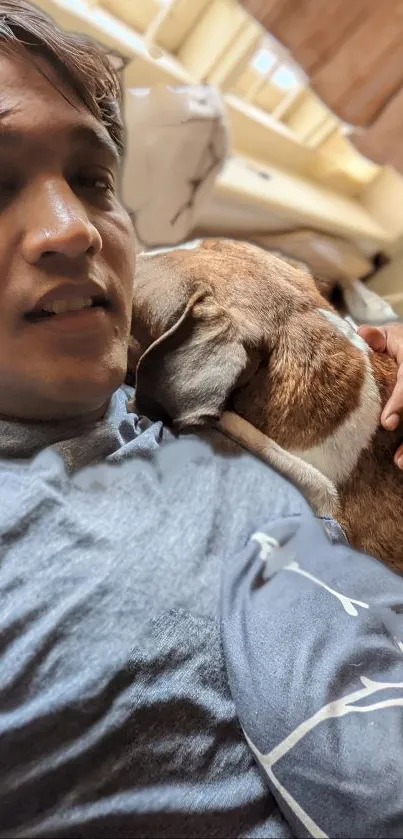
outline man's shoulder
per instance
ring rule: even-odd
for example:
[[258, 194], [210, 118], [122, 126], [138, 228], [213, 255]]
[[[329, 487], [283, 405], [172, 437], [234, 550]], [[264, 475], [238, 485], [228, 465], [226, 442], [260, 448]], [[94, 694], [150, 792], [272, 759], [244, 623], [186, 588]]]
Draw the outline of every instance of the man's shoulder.
[[195, 487], [201, 484], [204, 494], [212, 493], [214, 505], [221, 520], [227, 519], [232, 528], [243, 519], [251, 528], [257, 522], [273, 517], [299, 515], [306, 503], [295, 487], [260, 459], [247, 451], [217, 430], [211, 429], [182, 435], [174, 441], [170, 440], [159, 451], [158, 460], [166, 474], [187, 476], [189, 484], [189, 504]]

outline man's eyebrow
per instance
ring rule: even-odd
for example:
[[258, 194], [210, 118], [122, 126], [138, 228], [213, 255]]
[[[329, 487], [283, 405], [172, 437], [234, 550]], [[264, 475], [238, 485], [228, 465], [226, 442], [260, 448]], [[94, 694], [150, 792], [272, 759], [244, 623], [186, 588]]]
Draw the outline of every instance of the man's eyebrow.
[[[69, 136], [72, 144], [76, 146], [82, 145], [100, 151], [107, 152], [117, 164], [120, 160], [119, 152], [109, 133], [99, 125], [75, 125], [70, 131]], [[0, 101], [0, 143], [8, 146], [12, 146], [24, 140], [24, 132], [15, 128], [11, 125], [7, 125], [7, 117], [15, 112], [17, 108], [2, 106]]]
[[82, 144], [94, 148], [95, 150], [106, 151], [118, 162], [119, 160], [119, 154], [116, 146], [109, 134], [99, 126], [94, 126], [80, 125], [73, 128], [71, 132], [72, 141], [77, 145]]

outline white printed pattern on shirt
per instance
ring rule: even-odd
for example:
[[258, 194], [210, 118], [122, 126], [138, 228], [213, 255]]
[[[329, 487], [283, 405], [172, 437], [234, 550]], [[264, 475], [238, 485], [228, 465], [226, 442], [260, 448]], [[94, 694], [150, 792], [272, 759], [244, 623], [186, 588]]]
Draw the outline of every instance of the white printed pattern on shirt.
[[[328, 703], [299, 725], [267, 754], [261, 753], [244, 731], [246, 739], [252, 751], [280, 796], [314, 839], [328, 839], [327, 835], [322, 829], [309, 815], [276, 777], [273, 770], [274, 765], [285, 755], [289, 753], [302, 739], [321, 723], [330, 719], [340, 718], [350, 714], [359, 713], [364, 714], [392, 707], [403, 707], [403, 682], [379, 682], [364, 676], [360, 676], [362, 688]], [[282, 570], [298, 573], [336, 598], [350, 617], [358, 617], [357, 607], [369, 609], [369, 604], [352, 598], [337, 591], [305, 570], [294, 560], [283, 566]], [[278, 543], [272, 536], [257, 531], [251, 538], [260, 545], [259, 557], [266, 565], [273, 559]], [[365, 705], [355, 704], [362, 700], [384, 690], [400, 691], [397, 696]], [[394, 638], [399, 650], [403, 653], [403, 641]]]

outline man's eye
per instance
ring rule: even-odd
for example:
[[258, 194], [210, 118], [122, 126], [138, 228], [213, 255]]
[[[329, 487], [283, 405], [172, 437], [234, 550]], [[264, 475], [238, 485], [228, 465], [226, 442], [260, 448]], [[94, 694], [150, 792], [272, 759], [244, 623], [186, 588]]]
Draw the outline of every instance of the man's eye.
[[87, 189], [99, 192], [113, 192], [114, 186], [112, 178], [110, 176], [101, 174], [79, 174], [76, 178], [76, 183], [80, 189]]

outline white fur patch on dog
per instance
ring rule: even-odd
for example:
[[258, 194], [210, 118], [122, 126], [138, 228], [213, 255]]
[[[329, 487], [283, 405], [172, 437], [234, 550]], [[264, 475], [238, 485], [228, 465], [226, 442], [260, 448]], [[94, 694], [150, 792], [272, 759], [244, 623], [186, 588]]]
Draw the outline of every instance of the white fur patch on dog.
[[191, 249], [196, 249], [200, 244], [202, 240], [200, 239], [195, 239], [182, 243], [164, 247], [152, 249], [152, 250], [141, 252], [141, 257], [151, 257], [162, 254], [184, 249], [188, 250]]
[[[362, 353], [365, 366], [365, 375], [361, 389], [359, 405], [329, 437], [320, 444], [304, 451], [294, 451], [296, 455], [313, 466], [329, 478], [336, 486], [348, 478], [355, 467], [362, 451], [368, 447], [378, 427], [381, 410], [381, 400], [369, 356], [369, 349], [365, 341], [354, 331], [353, 327], [335, 314], [324, 310], [319, 311], [341, 332], [346, 336], [353, 346], [359, 349]], [[337, 381], [335, 381], [335, 399], [337, 399]]]
[[325, 309], [319, 309], [319, 312], [340, 332], [347, 337], [351, 344], [368, 355], [369, 353], [369, 347], [365, 341], [355, 330], [351, 323], [351, 320], [344, 319], [335, 313]]

